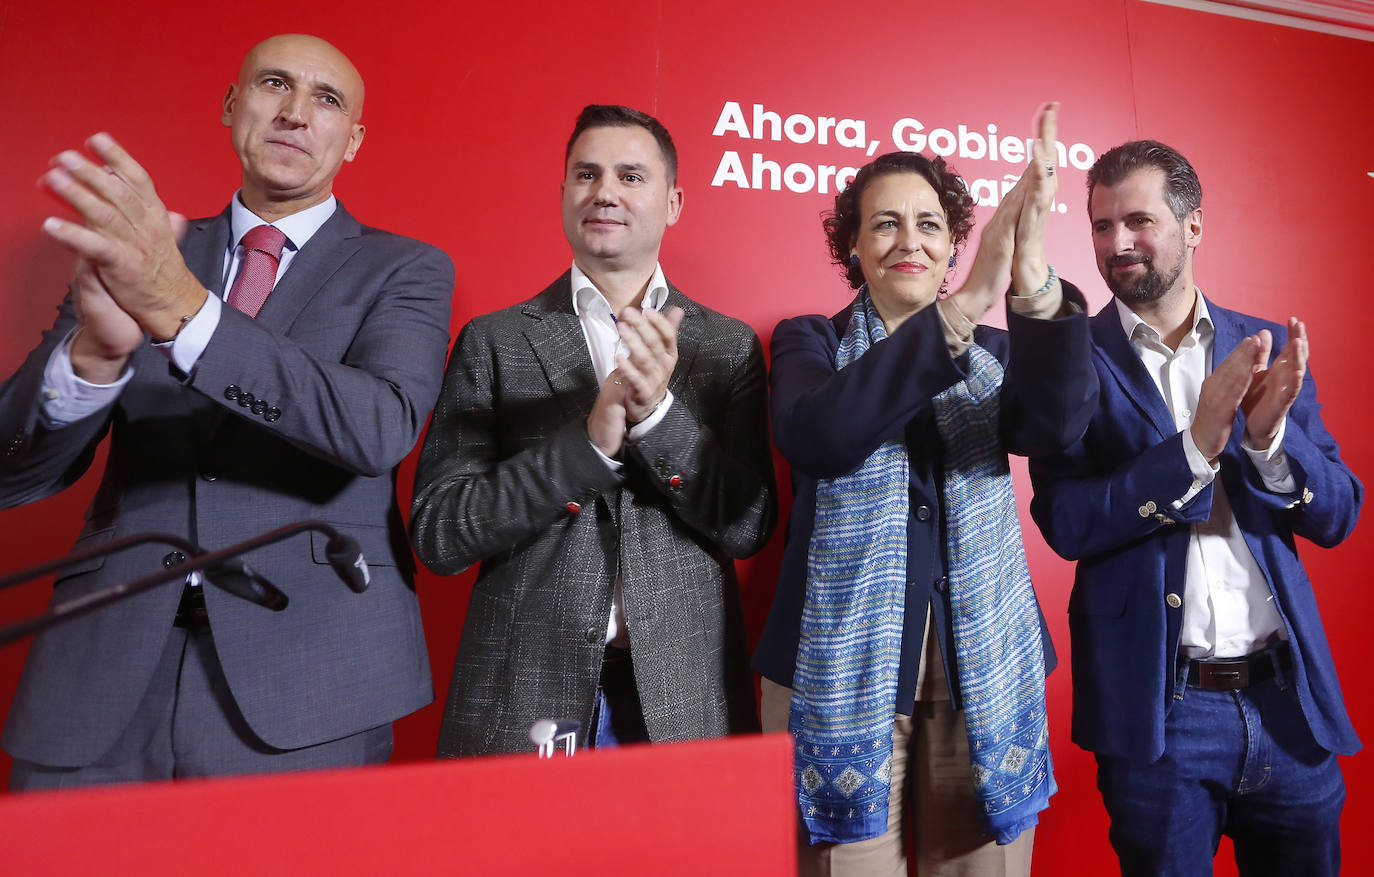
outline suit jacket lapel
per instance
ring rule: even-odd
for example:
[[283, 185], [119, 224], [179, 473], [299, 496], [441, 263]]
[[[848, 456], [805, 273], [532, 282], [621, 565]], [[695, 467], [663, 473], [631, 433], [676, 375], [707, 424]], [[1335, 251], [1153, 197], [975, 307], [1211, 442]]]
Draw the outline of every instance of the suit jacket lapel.
[[566, 417], [570, 419], [588, 416], [600, 389], [578, 316], [573, 312], [570, 273], [566, 272], [538, 295], [525, 304], [521, 311], [530, 318], [524, 333]]
[[[230, 210], [227, 206], [222, 213], [215, 217], [193, 221], [181, 246], [182, 255], [188, 267], [210, 294], [223, 299], [226, 292], [224, 288], [225, 259], [231, 236]], [[202, 449], [211, 447], [214, 434], [221, 429], [230, 416], [223, 408], [192, 393], [180, 395], [189, 409], [199, 409], [199, 413], [190, 421], [198, 444]]]
[[1143, 415], [1155, 428], [1162, 439], [1179, 432], [1159, 390], [1125, 335], [1113, 300], [1092, 319], [1092, 329], [1096, 349], [1114, 379]]
[[361, 226], [339, 202], [334, 213], [298, 252], [286, 272], [277, 283], [256, 318], [259, 323], [275, 331], [286, 334], [299, 314], [334, 274], [361, 246]]
[[188, 267], [204, 287], [213, 295], [223, 298], [224, 262], [230, 239], [230, 212], [227, 208], [217, 216], [193, 221], [181, 248], [182, 255]]
[[675, 305], [683, 309], [684, 316], [677, 335], [677, 348], [678, 356], [674, 371], [669, 382], [669, 389], [676, 398], [682, 396], [687, 379], [699, 348], [703, 323], [700, 307], [669, 282], [669, 294], [663, 309]]
[[[1207, 301], [1208, 313], [1214, 328], [1214, 335], [1210, 368], [1213, 372], [1247, 335], [1245, 328], [1236, 317], [1234, 313]], [[1239, 444], [1244, 434], [1244, 416], [1237, 416], [1234, 421], [1232, 432], [1228, 442], [1233, 453], [1241, 455]]]

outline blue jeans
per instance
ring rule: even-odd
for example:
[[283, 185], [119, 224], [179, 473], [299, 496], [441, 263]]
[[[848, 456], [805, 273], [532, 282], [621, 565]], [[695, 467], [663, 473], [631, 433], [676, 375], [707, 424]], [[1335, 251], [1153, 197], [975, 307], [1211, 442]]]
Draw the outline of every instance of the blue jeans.
[[611, 748], [627, 744], [649, 742], [629, 651], [613, 647], [608, 647], [602, 669], [592, 716], [592, 731], [587, 742], [590, 748]]
[[1259, 875], [1319, 877], [1338, 874], [1340, 865], [1339, 819], [1345, 798], [1345, 786], [1335, 755], [1319, 747], [1313, 739], [1286, 673], [1238, 692], [1189, 688], [1182, 673], [1166, 723], [1165, 753], [1152, 764], [1098, 755], [1098, 784], [1111, 820], [1110, 839], [1126, 877], [1141, 875], [1209, 875], [1221, 835], [1232, 837], [1238, 869], [1242, 877]]

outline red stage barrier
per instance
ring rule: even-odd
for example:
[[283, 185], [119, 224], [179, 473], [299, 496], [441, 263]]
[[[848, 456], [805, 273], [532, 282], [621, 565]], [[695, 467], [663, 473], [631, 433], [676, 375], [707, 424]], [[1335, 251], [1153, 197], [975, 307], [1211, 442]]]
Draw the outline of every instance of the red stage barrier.
[[351, 770], [116, 787], [10, 796], [0, 800], [0, 838], [4, 872], [13, 875], [303, 875], [601, 875], [605, 874], [792, 876], [796, 868], [790, 737], [776, 734], [672, 745], [641, 746], [541, 761], [530, 755]]

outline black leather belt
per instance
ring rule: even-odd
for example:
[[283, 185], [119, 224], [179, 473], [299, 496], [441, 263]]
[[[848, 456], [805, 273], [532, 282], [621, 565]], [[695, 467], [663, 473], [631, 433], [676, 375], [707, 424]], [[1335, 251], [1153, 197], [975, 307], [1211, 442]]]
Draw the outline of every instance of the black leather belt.
[[1226, 659], [1201, 659], [1188, 661], [1187, 682], [1189, 686], [1212, 690], [1241, 690], [1271, 679], [1276, 675], [1276, 670], [1286, 672], [1292, 665], [1291, 649], [1287, 642], [1282, 642], [1275, 646], [1240, 658]]
[[204, 598], [203, 588], [186, 585], [183, 590], [181, 598], [174, 621], [174, 626], [191, 630], [200, 630], [207, 629], [210, 625], [209, 618]]

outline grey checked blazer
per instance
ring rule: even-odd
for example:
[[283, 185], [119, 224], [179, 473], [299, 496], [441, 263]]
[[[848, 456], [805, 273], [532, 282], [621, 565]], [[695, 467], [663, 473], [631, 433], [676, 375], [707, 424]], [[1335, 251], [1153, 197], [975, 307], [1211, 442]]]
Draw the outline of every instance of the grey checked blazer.
[[697, 305], [671, 285], [667, 304], [683, 308], [678, 361], [669, 385], [675, 399], [663, 420], [642, 439], [626, 446], [623, 469], [615, 473], [598, 457], [584, 428], [599, 388], [583, 332], [573, 307], [568, 273], [530, 301], [475, 319], [464, 328], [455, 347], [417, 471], [412, 517], [412, 539], [422, 562], [440, 574], [455, 574], [480, 560], [441, 730], [438, 753], [448, 756], [527, 751], [529, 725], [542, 716], [590, 721], [617, 571], [621, 572], [632, 658], [648, 732], [654, 741], [695, 739], [758, 729], [733, 559], [750, 556], [763, 546], [776, 523], [775, 486], [767, 429], [765, 369], [759, 340], [747, 325]]
[[[0, 431], [10, 455], [0, 458], [0, 506], [29, 502], [59, 491], [82, 475], [105, 432], [111, 434], [107, 466], [77, 543], [78, 549], [142, 531], [172, 531], [213, 550], [300, 519], [322, 518], [359, 539], [374, 576], [368, 592], [351, 593], [328, 567], [319, 536], [307, 534], [245, 555], [251, 565], [289, 594], [289, 608], [276, 614], [210, 587], [205, 594], [218, 655], [234, 699], [254, 732], [274, 748], [293, 749], [330, 740], [389, 722], [430, 702], [433, 692], [401, 515], [394, 497], [394, 468], [413, 447], [437, 394], [447, 344], [453, 269], [444, 253], [421, 242], [362, 226], [341, 206], [299, 252], [254, 321], [229, 306], [191, 376], [181, 374], [151, 346], [135, 353], [133, 378], [110, 409], [59, 429], [46, 429], [39, 415], [42, 374], [50, 353], [75, 323], [69, 300], [20, 371], [0, 388]], [[17, 758], [52, 766], [88, 765], [110, 748], [134, 714], [169, 634], [183, 584], [174, 582], [47, 632], [34, 641], [4, 731], [3, 746]], [[158, 570], [168, 547], [151, 545], [93, 561], [57, 579], [54, 600], [64, 601]], [[214, 218], [193, 221], [181, 249], [188, 265], [205, 287], [218, 295], [230, 233], [228, 210]]]

